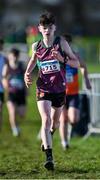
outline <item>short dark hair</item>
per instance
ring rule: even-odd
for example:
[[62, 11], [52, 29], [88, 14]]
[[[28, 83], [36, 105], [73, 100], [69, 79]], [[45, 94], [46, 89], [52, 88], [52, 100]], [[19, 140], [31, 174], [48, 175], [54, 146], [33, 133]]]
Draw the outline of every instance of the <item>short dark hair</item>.
[[20, 53], [20, 51], [18, 49], [14, 48], [13, 47], [10, 51], [10, 53], [14, 54], [15, 57], [18, 57]]
[[71, 34], [64, 34], [63, 36], [68, 43], [71, 43], [72, 42], [72, 38]]
[[44, 25], [42, 26], [46, 25], [55, 24], [55, 19], [54, 15], [50, 12], [47, 12], [45, 13], [40, 16], [40, 20], [39, 24]]

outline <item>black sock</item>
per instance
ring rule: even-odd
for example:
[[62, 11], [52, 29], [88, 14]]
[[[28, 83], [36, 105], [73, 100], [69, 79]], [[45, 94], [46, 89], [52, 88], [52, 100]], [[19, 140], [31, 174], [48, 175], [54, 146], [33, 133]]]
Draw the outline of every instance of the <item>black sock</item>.
[[46, 149], [45, 150], [47, 161], [48, 159], [51, 160], [53, 159], [52, 153], [52, 149], [50, 148]]

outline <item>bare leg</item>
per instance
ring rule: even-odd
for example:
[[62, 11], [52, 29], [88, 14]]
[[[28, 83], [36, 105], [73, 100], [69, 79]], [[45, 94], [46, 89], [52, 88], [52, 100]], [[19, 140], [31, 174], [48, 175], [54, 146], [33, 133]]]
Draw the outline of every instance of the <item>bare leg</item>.
[[59, 133], [60, 133], [61, 143], [63, 148], [64, 148], [65, 150], [68, 145], [68, 136], [67, 138], [68, 132], [68, 120], [67, 111], [65, 107], [64, 107], [61, 113], [60, 120]]
[[12, 131], [14, 136], [18, 136], [18, 131], [16, 121], [16, 107], [14, 103], [10, 101], [8, 101], [7, 104], [8, 111], [9, 115], [9, 119]]
[[50, 116], [51, 112], [51, 102], [46, 100], [42, 101], [38, 101], [37, 103], [39, 111], [42, 121], [41, 134], [41, 138], [45, 149], [52, 148], [52, 141], [50, 132], [51, 118]]
[[73, 107], [69, 107], [68, 111], [68, 115], [69, 123], [70, 123], [68, 127], [68, 140], [70, 141], [72, 129], [72, 126], [76, 124], [79, 120], [79, 114], [80, 116], [79, 112], [80, 114], [79, 109]]
[[41, 134], [42, 141], [43, 143], [46, 156], [46, 161], [44, 165], [45, 168], [49, 170], [53, 170], [54, 168], [53, 158], [52, 153], [52, 140], [50, 131], [51, 119], [50, 115], [51, 113], [51, 102], [46, 100], [41, 100], [43, 101], [38, 101], [37, 103], [38, 107], [41, 117], [42, 121]]
[[73, 107], [69, 107], [68, 112], [68, 118], [70, 123], [73, 124], [77, 123], [79, 120], [79, 109]]
[[52, 119], [51, 123], [51, 127], [50, 128], [51, 132], [56, 130], [59, 126], [59, 120], [63, 106], [62, 107], [56, 108], [57, 107], [52, 107], [51, 110], [51, 121]]

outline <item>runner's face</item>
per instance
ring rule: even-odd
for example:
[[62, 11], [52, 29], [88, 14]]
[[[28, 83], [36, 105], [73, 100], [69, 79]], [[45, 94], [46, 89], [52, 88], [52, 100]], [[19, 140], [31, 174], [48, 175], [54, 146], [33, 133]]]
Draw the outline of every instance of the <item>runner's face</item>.
[[46, 37], [50, 37], [54, 36], [54, 33], [56, 29], [56, 27], [53, 23], [52, 25], [48, 25], [42, 26], [44, 25], [39, 25], [39, 30], [42, 34], [44, 38]]
[[11, 61], [15, 62], [17, 58], [12, 54], [14, 53], [9, 53], [8, 56], [8, 60]]

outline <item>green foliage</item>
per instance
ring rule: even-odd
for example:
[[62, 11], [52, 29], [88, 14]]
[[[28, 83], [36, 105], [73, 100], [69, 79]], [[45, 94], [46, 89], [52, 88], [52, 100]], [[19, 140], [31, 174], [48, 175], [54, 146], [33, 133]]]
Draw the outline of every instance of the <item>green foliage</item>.
[[100, 52], [99, 54], [100, 48], [100, 38], [98, 37], [80, 37], [76, 36], [73, 41], [73, 47], [76, 52], [78, 51], [82, 59], [89, 63], [100, 63], [99, 56]]

